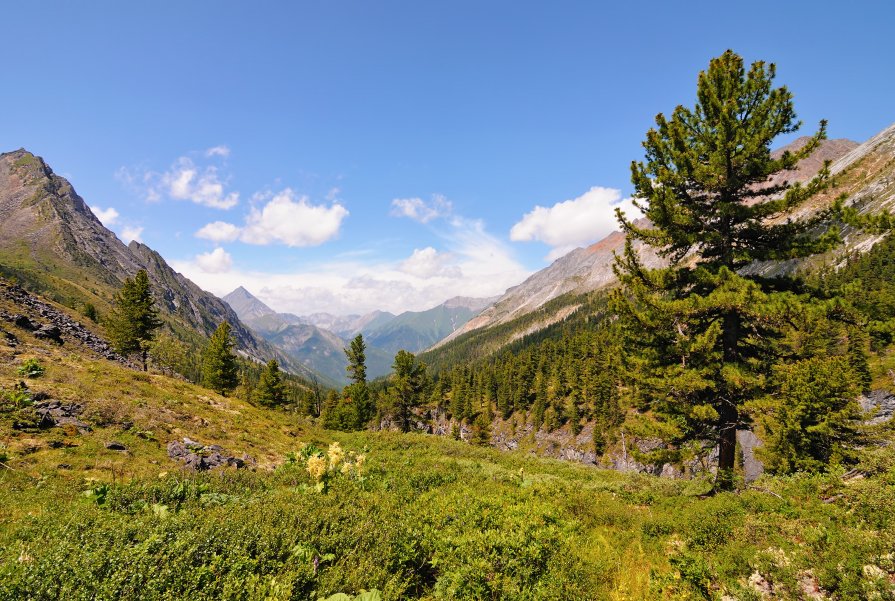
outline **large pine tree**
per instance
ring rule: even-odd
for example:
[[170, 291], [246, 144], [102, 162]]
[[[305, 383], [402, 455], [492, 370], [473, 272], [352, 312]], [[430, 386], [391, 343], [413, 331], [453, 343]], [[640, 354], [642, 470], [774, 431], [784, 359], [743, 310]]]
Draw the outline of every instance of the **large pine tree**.
[[[669, 118], [659, 113], [643, 144], [647, 160], [631, 164], [636, 203], [651, 225], [640, 226], [619, 213], [619, 220], [629, 239], [616, 268], [627, 290], [625, 302], [621, 305], [630, 325], [630, 375], [635, 398], [664, 417], [679, 440], [708, 440], [719, 449], [718, 489], [731, 488], [737, 429], [743, 424], [742, 405], [766, 392], [770, 384], [767, 376], [775, 357], [774, 341], [783, 326], [792, 295], [781, 291], [788, 282], [744, 275], [743, 268], [754, 262], [804, 257], [830, 249], [841, 241], [838, 228], [822, 226], [832, 218], [835, 208], [800, 219], [792, 218], [795, 210], [826, 184], [829, 173], [827, 165], [805, 186], [771, 178], [811, 154], [825, 137], [825, 122], [800, 150], [774, 156], [770, 148], [780, 135], [799, 130], [791, 94], [785, 87], [773, 87], [775, 65], [757, 61], [747, 71], [740, 56], [728, 50], [699, 74], [695, 108], [677, 107]], [[633, 242], [638, 241], [668, 260], [669, 268], [650, 270], [642, 265]]]

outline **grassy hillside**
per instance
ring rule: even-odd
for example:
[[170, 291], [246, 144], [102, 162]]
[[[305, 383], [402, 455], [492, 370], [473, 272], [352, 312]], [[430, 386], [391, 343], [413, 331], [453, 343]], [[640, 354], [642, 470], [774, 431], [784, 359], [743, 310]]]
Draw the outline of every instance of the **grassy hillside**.
[[[888, 447], [867, 453], [855, 473], [764, 479], [737, 494], [705, 495], [711, 484], [700, 480], [681, 481], [618, 473], [478, 447], [440, 437], [367, 432], [347, 434], [322, 431], [290, 413], [262, 409], [159, 374], [144, 374], [95, 358], [72, 342], [59, 348], [5, 322], [1, 325], [18, 343], [0, 334], [0, 455], [0, 599], [308, 599], [375, 588], [387, 599], [702, 599], [819, 598], [858, 599], [895, 597], [895, 508], [895, 451]], [[185, 437], [255, 458], [249, 469], [190, 474], [167, 456], [166, 443]], [[84, 406], [80, 418], [92, 430], [81, 434], [73, 427], [42, 428], [27, 419], [34, 405], [12, 392], [24, 380], [30, 395]], [[327, 472], [324, 492], [308, 471], [308, 444], [326, 452], [333, 441], [366, 460]], [[45, 370], [31, 379], [19, 373], [33, 358]], [[120, 442], [127, 450], [109, 450], [108, 442]]]

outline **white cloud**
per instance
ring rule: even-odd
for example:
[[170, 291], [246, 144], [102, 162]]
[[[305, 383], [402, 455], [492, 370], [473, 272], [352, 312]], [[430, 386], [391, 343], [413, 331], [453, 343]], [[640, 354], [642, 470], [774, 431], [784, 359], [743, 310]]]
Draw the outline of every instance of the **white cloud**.
[[213, 274], [230, 272], [232, 266], [232, 257], [222, 248], [219, 247], [208, 253], [200, 254], [195, 257], [195, 263], [202, 271]]
[[592, 187], [589, 191], [574, 199], [557, 203], [548, 208], [537, 206], [512, 227], [509, 238], [514, 241], [541, 241], [552, 247], [547, 259], [555, 259], [580, 246], [584, 246], [601, 239], [618, 228], [615, 213], [617, 207], [622, 209], [630, 219], [642, 216], [634, 206], [630, 198], [622, 199], [621, 191], [614, 188]]
[[398, 313], [408, 310], [418, 311], [431, 308], [454, 296], [488, 297], [501, 294], [509, 287], [518, 284], [532, 273], [515, 259], [513, 250], [509, 245], [488, 233], [482, 221], [454, 217], [435, 233], [443, 248], [429, 247], [413, 250], [409, 256], [392, 261], [378, 260], [366, 254], [348, 252], [338, 260], [286, 272], [241, 271], [234, 268], [225, 272], [211, 273], [201, 267], [195, 257], [184, 261], [171, 261], [172, 266], [204, 288], [220, 295], [226, 294], [242, 284], [274, 309], [302, 315], [320, 311], [336, 314], [363, 313], [377, 309]]
[[219, 145], [207, 149], [204, 153], [206, 157], [211, 157], [218, 156], [226, 158], [230, 155], [230, 148], [225, 145]]
[[264, 245], [277, 242], [293, 247], [316, 246], [333, 238], [338, 234], [342, 221], [349, 213], [341, 204], [323, 205], [312, 205], [306, 196], [297, 197], [293, 191], [288, 188], [275, 195], [260, 209], [253, 207], [247, 217], [245, 226], [241, 232], [240, 238], [244, 243]]
[[437, 276], [458, 278], [462, 277], [462, 271], [458, 266], [449, 264], [453, 258], [450, 254], [440, 253], [432, 247], [427, 247], [423, 249], [415, 249], [410, 257], [399, 264], [399, 271], [424, 279], [428, 279]]
[[169, 171], [161, 175], [160, 182], [163, 191], [167, 193], [170, 197], [179, 200], [187, 200], [204, 206], [227, 210], [239, 203], [239, 192], [233, 192], [225, 193], [224, 184], [221, 180], [216, 167], [211, 165], [200, 168], [189, 157], [180, 157]]
[[230, 242], [235, 240], [239, 237], [241, 230], [238, 226], [228, 223], [220, 221], [215, 221], [204, 226], [195, 233], [196, 237], [217, 242]]
[[103, 225], [107, 228], [116, 224], [120, 215], [118, 211], [112, 207], [106, 209], [102, 209], [98, 206], [91, 206], [90, 209]]
[[399, 217], [407, 217], [424, 224], [438, 217], [445, 217], [451, 215], [453, 208], [451, 202], [441, 195], [433, 195], [431, 202], [427, 203], [418, 197], [413, 198], [395, 199], [392, 202], [392, 208], [391, 215]]
[[142, 242], [141, 235], [145, 228], [138, 226], [127, 226], [122, 228], [120, 235], [121, 240], [126, 244], [128, 244], [132, 241]]

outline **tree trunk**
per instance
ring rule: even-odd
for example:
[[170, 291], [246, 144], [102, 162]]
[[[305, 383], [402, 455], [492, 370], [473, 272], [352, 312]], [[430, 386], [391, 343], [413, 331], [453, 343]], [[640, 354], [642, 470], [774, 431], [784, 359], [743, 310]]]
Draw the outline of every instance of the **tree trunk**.
[[[723, 397], [718, 407], [719, 417], [718, 445], [719, 449], [718, 470], [714, 486], [716, 490], [732, 490], [734, 486], [733, 474], [735, 462], [736, 432], [739, 420], [736, 392], [731, 390], [723, 390]], [[732, 363], [738, 360], [738, 344], [740, 336], [740, 315], [732, 311], [724, 316], [722, 337], [723, 351], [723, 359], [725, 363]]]
[[732, 490], [734, 486], [734, 474], [737, 424], [737, 412], [734, 407], [730, 411], [722, 412], [719, 436], [719, 448], [718, 469], [714, 486], [716, 490]]

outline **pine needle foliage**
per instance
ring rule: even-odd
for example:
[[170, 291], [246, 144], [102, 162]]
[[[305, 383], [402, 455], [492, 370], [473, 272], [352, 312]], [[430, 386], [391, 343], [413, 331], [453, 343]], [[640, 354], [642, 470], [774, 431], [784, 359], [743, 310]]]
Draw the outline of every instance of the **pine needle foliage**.
[[[617, 303], [627, 325], [629, 356], [628, 374], [634, 399], [666, 421], [677, 443], [700, 440], [719, 449], [718, 489], [732, 488], [737, 429], [749, 424], [744, 403], [767, 395], [775, 385], [767, 376], [784, 352], [778, 345], [798, 304], [812, 299], [793, 293], [794, 281], [786, 278], [768, 279], [746, 274], [742, 269], [756, 262], [800, 258], [830, 250], [842, 241], [836, 221], [843, 215], [842, 202], [797, 220], [794, 212], [829, 182], [829, 164], [825, 164], [816, 177], [803, 185], [772, 177], [791, 168], [814, 151], [827, 134], [825, 121], [800, 150], [773, 155], [770, 147], [779, 136], [799, 130], [791, 93], [784, 87], [773, 87], [776, 66], [757, 60], [747, 72], [741, 57], [728, 50], [699, 74], [695, 108], [677, 107], [669, 118], [660, 113], [644, 141], [645, 161], [631, 163], [636, 204], [650, 223], [633, 222], [618, 211], [619, 222], [627, 236], [625, 252], [617, 258], [616, 270], [626, 289]], [[647, 269], [641, 261], [634, 243], [650, 248], [669, 262], [666, 269]]]
[[425, 364], [416, 360], [415, 355], [405, 350], [399, 350], [395, 357], [392, 367], [394, 371], [388, 391], [391, 407], [403, 432], [409, 432], [413, 415], [411, 409], [421, 404], [428, 382]]
[[144, 371], [147, 367], [147, 354], [155, 332], [162, 324], [151, 290], [147, 272], [141, 268], [133, 278], [126, 278], [121, 288], [115, 293], [113, 309], [106, 322], [106, 329], [115, 350], [122, 355], [128, 355], [140, 352]]
[[202, 373], [204, 385], [223, 395], [233, 390], [239, 383], [237, 359], [233, 352], [234, 341], [231, 335], [231, 325], [225, 321], [220, 324], [212, 335], [203, 355], [203, 362]]
[[281, 377], [279, 366], [277, 360], [270, 360], [265, 366], [260, 375], [259, 380], [254, 392], [256, 401], [260, 404], [266, 406], [280, 406], [286, 402], [286, 389]]

